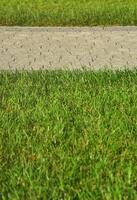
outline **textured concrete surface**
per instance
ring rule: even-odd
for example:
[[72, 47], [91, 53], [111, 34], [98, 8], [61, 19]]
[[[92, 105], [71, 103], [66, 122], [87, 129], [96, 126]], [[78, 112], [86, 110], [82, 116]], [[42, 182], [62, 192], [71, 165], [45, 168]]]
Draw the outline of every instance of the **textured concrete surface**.
[[51, 69], [68, 68], [73, 69], [80, 68], [84, 66], [91, 69], [99, 69], [105, 67], [113, 69], [133, 68], [137, 66], [137, 27], [109, 27], [103, 28], [99, 27], [95, 28], [56, 28], [43, 28], [34, 27], [36, 28], [24, 27], [0, 27], [0, 69], [32, 69], [41, 69], [39, 68]]

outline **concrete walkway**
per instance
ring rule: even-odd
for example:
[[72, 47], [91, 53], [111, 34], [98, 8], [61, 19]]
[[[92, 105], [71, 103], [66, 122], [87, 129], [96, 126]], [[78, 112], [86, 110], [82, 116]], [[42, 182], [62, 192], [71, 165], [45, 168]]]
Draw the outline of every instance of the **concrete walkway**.
[[39, 68], [51, 69], [68, 68], [73, 69], [80, 68], [83, 66], [89, 67], [91, 69], [99, 69], [105, 67], [113, 69], [122, 69], [126, 67], [131, 68], [137, 67], [137, 27], [128, 27], [92, 28], [48, 28], [12, 27], [0, 27], [0, 69], [32, 69], [41, 69]]

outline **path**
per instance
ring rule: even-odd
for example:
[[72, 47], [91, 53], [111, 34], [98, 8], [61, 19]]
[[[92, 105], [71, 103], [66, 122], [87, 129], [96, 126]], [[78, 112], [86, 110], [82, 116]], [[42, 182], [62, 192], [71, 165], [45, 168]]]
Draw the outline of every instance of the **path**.
[[125, 67], [132, 68], [136, 66], [137, 68], [137, 27], [128, 27], [92, 28], [44, 28], [13, 27], [0, 27], [0, 69], [24, 69], [37, 69], [42, 68], [49, 69], [57, 69], [65, 67], [74, 68], [79, 68], [82, 66], [90, 67], [92, 69], [97, 69], [102, 68], [106, 66], [113, 69], [122, 69]]

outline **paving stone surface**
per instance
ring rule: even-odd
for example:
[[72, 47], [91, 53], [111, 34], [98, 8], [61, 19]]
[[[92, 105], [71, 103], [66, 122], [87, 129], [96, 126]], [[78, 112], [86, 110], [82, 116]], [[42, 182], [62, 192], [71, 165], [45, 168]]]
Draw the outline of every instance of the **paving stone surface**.
[[29, 27], [0, 27], [0, 70], [15, 69], [21, 70], [22, 69], [55, 69], [66, 68], [75, 69], [85, 67], [92, 69], [98, 69], [106, 67], [112, 69], [116, 69], [131, 68], [137, 67], [137, 27], [109, 27], [103, 28], [99, 27], [87, 28], [59, 28], [37, 27], [33, 28]]

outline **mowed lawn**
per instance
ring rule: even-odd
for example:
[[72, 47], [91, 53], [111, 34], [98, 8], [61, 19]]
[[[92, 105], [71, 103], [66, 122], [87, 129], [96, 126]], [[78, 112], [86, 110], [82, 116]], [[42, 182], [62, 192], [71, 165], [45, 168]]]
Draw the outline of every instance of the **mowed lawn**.
[[86, 26], [107, 25], [137, 25], [137, 0], [0, 0], [0, 25], [13, 25], [36, 26]]
[[10, 72], [1, 72], [0, 75], [0, 173], [0, 199], [13, 199], [17, 200], [24, 199], [28, 200], [37, 199], [75, 199], [86, 200], [90, 199], [95, 200], [133, 200], [137, 199], [137, 167], [136, 163], [137, 159], [137, 70], [131, 71], [101, 71], [95, 72], [83, 70], [84, 71], [44, 71], [18, 72], [14, 73]]

